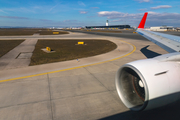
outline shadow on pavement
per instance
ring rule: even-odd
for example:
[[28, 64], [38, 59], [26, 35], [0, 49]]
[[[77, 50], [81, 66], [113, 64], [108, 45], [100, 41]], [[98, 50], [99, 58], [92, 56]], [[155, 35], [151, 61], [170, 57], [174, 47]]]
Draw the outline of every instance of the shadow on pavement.
[[157, 53], [147, 49], [149, 46], [149, 45], [145, 47], [140, 50], [147, 58], [151, 58], [156, 57], [162, 54]]
[[[105, 118], [99, 119], [102, 120], [180, 120], [180, 108], [175, 105], [172, 106], [168, 106], [160, 108], [147, 111], [137, 112], [132, 111], [128, 111], [121, 113], [110, 116], [109, 116]], [[180, 106], [180, 104], [178, 105], [179, 106]]]
[[[161, 107], [154, 109], [143, 111], [138, 112], [130, 111], [131, 110], [117, 114], [100, 119], [101, 120], [180, 120], [180, 100], [178, 100], [176, 101], [171, 103], [171, 104]], [[168, 95], [157, 98], [150, 101], [149, 102], [157, 104], [157, 105], [163, 103], [163, 101], [165, 102], [169, 99], [173, 100], [175, 97], [179, 97], [180, 93], [180, 92], [176, 92], [178, 93], [175, 93]], [[151, 105], [153, 105], [152, 103]]]

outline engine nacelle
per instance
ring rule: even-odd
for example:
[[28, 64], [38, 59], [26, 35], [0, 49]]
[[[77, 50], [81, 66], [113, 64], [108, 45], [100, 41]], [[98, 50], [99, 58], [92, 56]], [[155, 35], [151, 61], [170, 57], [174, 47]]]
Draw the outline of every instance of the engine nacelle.
[[180, 98], [180, 65], [178, 62], [172, 61], [159, 61], [158, 59], [154, 58], [152, 59], [148, 59], [135, 61], [124, 65], [120, 67], [116, 74], [115, 82], [117, 91], [120, 98], [125, 105], [125, 106], [134, 111], [139, 111], [151, 109], [163, 106], [168, 104], [174, 102]]

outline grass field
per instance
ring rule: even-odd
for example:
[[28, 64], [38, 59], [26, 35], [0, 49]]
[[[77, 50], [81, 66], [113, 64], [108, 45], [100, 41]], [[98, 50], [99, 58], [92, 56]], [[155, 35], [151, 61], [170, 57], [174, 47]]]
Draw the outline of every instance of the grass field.
[[67, 30], [70, 31], [79, 31], [92, 32], [99, 32], [112, 33], [132, 33], [136, 31], [137, 30], [123, 30], [125, 29], [115, 30], [117, 29], [112, 30], [108, 29], [110, 30], [106, 29], [102, 30], [94, 29], [85, 29], [81, 30]]
[[25, 40], [0, 40], [0, 57], [1, 57], [17, 46]]
[[110, 30], [86, 30], [84, 31], [93, 32], [100, 32], [113, 33], [122, 33], [122, 31]]
[[[29, 29], [23, 28], [25, 29], [21, 28], [9, 28], [7, 29], [0, 29], [0, 36], [9, 36], [24, 35], [32, 35], [36, 33], [39, 33], [41, 35], [53, 35], [53, 32], [56, 32], [48, 29]], [[61, 34], [68, 34], [68, 32], [62, 31], [58, 31], [60, 35]]]
[[[82, 58], [96, 55], [108, 52], [113, 50], [118, 46], [112, 42], [105, 40], [39, 40], [36, 45], [35, 49], [31, 58], [31, 62], [30, 65], [37, 65], [41, 64], [57, 62], [70, 60]], [[46, 53], [40, 49], [48, 47], [57, 52], [50, 53]], [[86, 42], [84, 43], [87, 45], [75, 45], [80, 41]]]
[[59, 32], [59, 36], [61, 34], [70, 34], [68, 32], [64, 31], [50, 31], [46, 30], [48, 31], [41, 31], [39, 32], [41, 36], [42, 35], [54, 35], [53, 32]]

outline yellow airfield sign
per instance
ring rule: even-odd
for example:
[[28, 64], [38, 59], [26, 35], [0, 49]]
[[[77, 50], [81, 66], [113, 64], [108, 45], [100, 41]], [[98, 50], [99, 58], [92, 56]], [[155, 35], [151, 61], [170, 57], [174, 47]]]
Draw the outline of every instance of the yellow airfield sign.
[[50, 47], [46, 47], [46, 50], [50, 52], [51, 50], [51, 48]]
[[83, 42], [78, 42], [78, 45], [83, 44], [85, 43]]
[[53, 34], [59, 34], [59, 32], [53, 32]]

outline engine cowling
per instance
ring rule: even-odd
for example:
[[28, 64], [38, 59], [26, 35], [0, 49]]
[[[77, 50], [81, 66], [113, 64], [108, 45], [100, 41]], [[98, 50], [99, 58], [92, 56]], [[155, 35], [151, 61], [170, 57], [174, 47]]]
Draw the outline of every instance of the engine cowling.
[[179, 91], [180, 93], [180, 66], [179, 62], [171, 61], [160, 61], [155, 58], [151, 59], [148, 59], [135, 61], [130, 63], [128, 63], [119, 68], [119, 69], [116, 74], [115, 81], [117, 91], [119, 96], [121, 100], [124, 104], [125, 106], [134, 111], [139, 111], [151, 109], [163, 106], [179, 100], [180, 96]]

